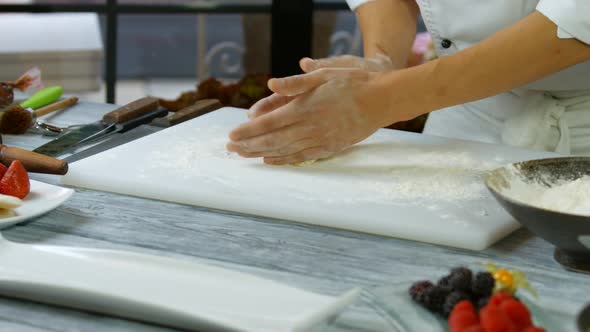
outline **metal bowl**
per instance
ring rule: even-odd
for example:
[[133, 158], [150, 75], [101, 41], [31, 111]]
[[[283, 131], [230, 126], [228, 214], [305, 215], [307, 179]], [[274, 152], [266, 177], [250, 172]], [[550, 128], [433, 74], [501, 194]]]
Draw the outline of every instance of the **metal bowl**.
[[571, 181], [590, 174], [590, 157], [566, 157], [558, 158], [535, 160], [512, 164], [492, 171], [487, 177], [485, 183], [496, 199], [517, 221], [532, 232], [555, 246], [554, 259], [568, 269], [580, 272], [590, 273], [590, 216], [581, 215], [551, 210], [527, 204], [525, 197], [519, 197], [518, 191], [510, 189], [514, 186], [533, 186], [545, 188], [549, 188], [556, 183], [567, 181]]

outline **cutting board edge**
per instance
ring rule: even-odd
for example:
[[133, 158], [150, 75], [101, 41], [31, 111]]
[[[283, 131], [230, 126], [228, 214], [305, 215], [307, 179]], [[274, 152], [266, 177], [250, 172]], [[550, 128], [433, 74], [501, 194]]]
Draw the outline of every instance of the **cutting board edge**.
[[132, 184], [119, 183], [119, 187], [105, 186], [99, 187], [79, 177], [77, 179], [73, 173], [68, 177], [61, 177], [62, 184], [74, 187], [89, 189], [141, 198], [147, 198], [152, 200], [179, 204], [201, 208], [242, 214], [248, 216], [272, 219], [281, 222], [297, 223], [303, 225], [324, 227], [330, 229], [336, 229], [402, 240], [416, 241], [418, 242], [474, 251], [480, 251], [486, 249], [518, 228], [518, 224], [506, 224], [498, 231], [485, 233], [468, 230], [466, 235], [471, 239], [464, 245], [458, 244], [455, 237], [451, 235], [440, 237], [438, 240], [421, 236], [402, 228], [381, 232], [377, 231], [363, 230], [347, 226], [331, 224], [319, 218], [307, 222], [295, 219], [288, 213], [268, 213], [262, 214], [255, 209], [236, 204], [219, 204], [218, 201], [227, 200], [227, 196], [210, 194], [199, 204], [184, 197], [175, 197], [163, 198], [152, 193], [148, 190], [134, 191]]

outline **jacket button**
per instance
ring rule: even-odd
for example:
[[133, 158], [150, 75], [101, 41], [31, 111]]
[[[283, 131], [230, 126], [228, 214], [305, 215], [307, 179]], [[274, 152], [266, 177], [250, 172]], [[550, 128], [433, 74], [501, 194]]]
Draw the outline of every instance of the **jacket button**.
[[448, 49], [452, 44], [452, 42], [448, 39], [444, 39], [441, 41], [441, 45], [444, 49]]

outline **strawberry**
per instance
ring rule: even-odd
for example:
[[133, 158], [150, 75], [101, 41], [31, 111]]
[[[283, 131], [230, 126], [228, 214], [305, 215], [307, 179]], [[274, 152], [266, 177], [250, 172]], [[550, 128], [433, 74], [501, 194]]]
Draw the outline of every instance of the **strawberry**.
[[486, 332], [479, 324], [477, 325], [475, 325], [468, 327], [461, 332]]
[[8, 195], [17, 197], [23, 199], [27, 196], [30, 191], [30, 183], [27, 171], [19, 160], [14, 160], [10, 165], [4, 175], [0, 180], [0, 194]]
[[544, 332], [546, 331], [542, 328], [533, 326], [530, 326], [523, 330], [523, 332]]
[[465, 332], [466, 328], [479, 324], [477, 315], [471, 302], [467, 300], [463, 300], [456, 305], [451, 312], [448, 321], [449, 329], [453, 332]]
[[466, 328], [476, 325], [479, 325], [477, 317], [475, 313], [465, 312], [460, 311], [453, 314], [451, 314], [448, 321], [449, 329], [453, 332], [464, 332]]
[[514, 299], [510, 299], [505, 301], [500, 304], [500, 308], [511, 320], [515, 324], [520, 331], [528, 327], [532, 326], [532, 322], [531, 315], [529, 311], [523, 303], [518, 301]]
[[497, 306], [493, 305], [489, 305], [480, 310], [480, 317], [481, 325], [486, 332], [516, 332], [520, 331], [505, 313], [500, 310]]
[[452, 312], [466, 310], [471, 312], [475, 312], [474, 307], [472, 302], [467, 300], [463, 300], [463, 301], [458, 302], [453, 308]]
[[4, 165], [0, 163], [0, 180], [3, 177], [7, 170], [7, 167]]
[[503, 292], [497, 292], [492, 296], [488, 302], [488, 305], [497, 306], [498, 306], [503, 302], [507, 300], [513, 299], [513, 298], [510, 294]]

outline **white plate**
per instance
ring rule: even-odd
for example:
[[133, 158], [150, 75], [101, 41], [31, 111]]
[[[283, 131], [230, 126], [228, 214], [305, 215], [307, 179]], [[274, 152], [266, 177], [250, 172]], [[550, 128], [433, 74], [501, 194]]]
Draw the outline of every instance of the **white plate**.
[[54, 209], [67, 200], [74, 192], [74, 190], [68, 188], [64, 188], [40, 182], [34, 180], [30, 180], [31, 187], [30, 192], [24, 200], [22, 206], [14, 210], [17, 216], [6, 218], [0, 218], [0, 228], [5, 228], [41, 215]]

